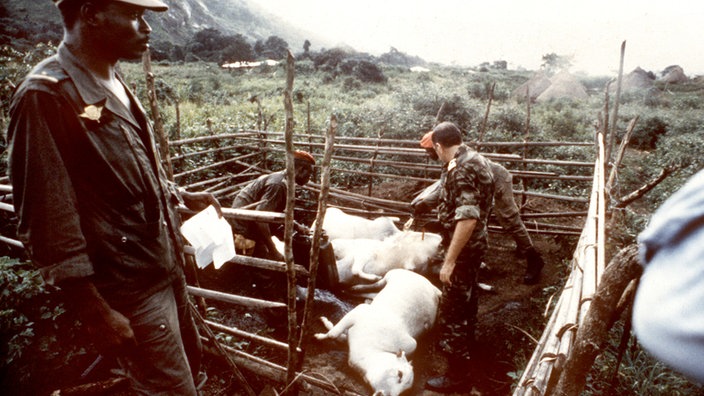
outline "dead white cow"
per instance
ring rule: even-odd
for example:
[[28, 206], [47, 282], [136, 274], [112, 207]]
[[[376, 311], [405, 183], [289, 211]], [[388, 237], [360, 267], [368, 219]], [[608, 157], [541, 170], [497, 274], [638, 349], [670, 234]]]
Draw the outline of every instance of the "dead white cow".
[[413, 368], [406, 356], [412, 354], [417, 346], [416, 338], [433, 326], [435, 322], [441, 291], [421, 275], [404, 269], [395, 269], [388, 272], [379, 283], [384, 287], [370, 303], [357, 306], [334, 325], [326, 317], [320, 317], [329, 332], [315, 334], [316, 339], [344, 339], [346, 334], [349, 350], [348, 363], [361, 374], [377, 396], [397, 396], [412, 386], [414, 378]]
[[326, 210], [323, 227], [328, 237], [331, 241], [338, 238], [353, 239], [360, 238], [382, 240], [387, 237], [401, 232], [394, 223], [397, 218], [384, 216], [378, 217], [372, 220], [359, 216], [347, 214], [338, 208], [331, 207]]
[[393, 234], [382, 241], [373, 239], [336, 239], [332, 241], [340, 284], [349, 286], [362, 282], [377, 281], [392, 269], [401, 268], [421, 273], [426, 273], [428, 266], [428, 261], [437, 253], [442, 238], [437, 234], [405, 231]]

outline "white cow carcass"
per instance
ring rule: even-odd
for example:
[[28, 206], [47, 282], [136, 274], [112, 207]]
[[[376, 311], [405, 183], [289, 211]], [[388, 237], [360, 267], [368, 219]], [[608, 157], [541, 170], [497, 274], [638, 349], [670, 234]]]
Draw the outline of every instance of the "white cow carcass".
[[336, 239], [332, 241], [340, 284], [350, 286], [362, 282], [376, 281], [380, 279], [390, 270], [400, 268], [422, 273], [427, 271], [429, 260], [437, 253], [442, 238], [437, 234], [409, 231], [402, 231], [394, 234], [381, 241], [373, 239]]
[[380, 282], [384, 287], [369, 304], [361, 304], [348, 313], [335, 325], [325, 318], [320, 317], [327, 329], [328, 333], [319, 333], [314, 336], [319, 340], [330, 339], [342, 339], [346, 336], [349, 349], [348, 364], [359, 372], [373, 389], [375, 395], [396, 396], [412, 387], [414, 378], [413, 367], [407, 357], [415, 351], [417, 346], [416, 338], [431, 328], [435, 323], [441, 291], [423, 276], [405, 269], [395, 269], [388, 272]]
[[350, 239], [360, 238], [382, 240], [387, 237], [401, 232], [393, 221], [398, 221], [398, 218], [383, 216], [373, 219], [369, 219], [359, 216], [347, 214], [338, 208], [331, 207], [327, 209], [323, 223], [323, 228], [330, 240], [341, 238]]

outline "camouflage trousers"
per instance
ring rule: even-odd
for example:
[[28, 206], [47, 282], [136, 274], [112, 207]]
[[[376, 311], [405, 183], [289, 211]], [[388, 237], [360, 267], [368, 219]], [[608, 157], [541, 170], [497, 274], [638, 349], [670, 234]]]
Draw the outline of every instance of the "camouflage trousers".
[[504, 167], [492, 167], [495, 185], [494, 200], [494, 205], [493, 210], [497, 221], [506, 233], [512, 236], [516, 243], [518, 252], [524, 254], [533, 247], [533, 242], [520, 216], [520, 211], [514, 198], [512, 176]]
[[451, 277], [452, 285], [443, 285], [438, 317], [439, 338], [439, 346], [455, 360], [465, 361], [469, 360], [473, 348], [478, 304], [477, 295], [478, 288], [477, 283], [477, 276], [483, 255], [466, 256], [461, 255], [456, 264], [455, 269]]

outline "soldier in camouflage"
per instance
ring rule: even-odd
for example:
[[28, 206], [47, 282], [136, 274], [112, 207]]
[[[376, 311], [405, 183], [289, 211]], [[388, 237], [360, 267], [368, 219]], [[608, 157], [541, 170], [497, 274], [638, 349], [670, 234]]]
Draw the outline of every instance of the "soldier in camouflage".
[[434, 128], [432, 138], [433, 146], [444, 165], [441, 180], [440, 202], [438, 208], [438, 218], [449, 240], [439, 276], [442, 283], [442, 296], [439, 309], [440, 346], [448, 355], [448, 370], [444, 375], [428, 379], [426, 386], [437, 391], [453, 391], [468, 387], [468, 371], [473, 344], [477, 310], [477, 273], [488, 246], [487, 220], [492, 207], [494, 184], [488, 160], [462, 143], [462, 138], [459, 128], [452, 122], [443, 122]]
[[[512, 174], [500, 164], [487, 159], [493, 176], [495, 186], [493, 211], [497, 221], [501, 226], [514, 240], [516, 244], [516, 252], [518, 257], [526, 257], [526, 269], [523, 282], [530, 285], [536, 284], [539, 280], [542, 269], [545, 264], [542, 257], [535, 247], [521, 216], [520, 210], [514, 198]], [[411, 202], [411, 206], [413, 217], [422, 215], [438, 205], [440, 194], [440, 180], [430, 186]], [[438, 160], [432, 141], [432, 130], [424, 135], [420, 142], [420, 146], [425, 149], [431, 159]]]

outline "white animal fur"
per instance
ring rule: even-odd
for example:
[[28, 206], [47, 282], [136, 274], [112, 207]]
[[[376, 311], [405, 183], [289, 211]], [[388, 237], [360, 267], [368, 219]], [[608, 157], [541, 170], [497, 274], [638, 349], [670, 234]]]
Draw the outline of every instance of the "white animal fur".
[[421, 273], [426, 272], [429, 260], [438, 250], [441, 240], [440, 235], [411, 231], [403, 231], [388, 237], [382, 241], [370, 239], [337, 239], [332, 241], [340, 283], [347, 285], [356, 284], [360, 279], [364, 281], [377, 281], [392, 269], [401, 268]]
[[348, 313], [335, 325], [323, 317], [321, 319], [328, 329], [328, 333], [319, 333], [314, 336], [318, 339], [343, 339], [346, 333], [349, 349], [348, 364], [360, 372], [374, 391], [374, 395], [397, 396], [413, 386], [413, 367], [406, 357], [414, 352], [417, 346], [416, 338], [433, 326], [436, 318], [441, 291], [421, 275], [404, 269], [395, 269], [388, 272], [381, 281], [385, 286], [369, 304], [361, 304]]
[[349, 239], [360, 238], [382, 240], [389, 236], [401, 232], [394, 223], [398, 218], [382, 216], [372, 220], [363, 217], [348, 214], [337, 208], [331, 207], [326, 210], [323, 227], [329, 239], [332, 240], [340, 238], [345, 238]]

